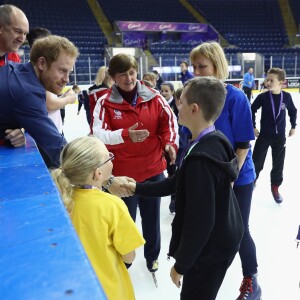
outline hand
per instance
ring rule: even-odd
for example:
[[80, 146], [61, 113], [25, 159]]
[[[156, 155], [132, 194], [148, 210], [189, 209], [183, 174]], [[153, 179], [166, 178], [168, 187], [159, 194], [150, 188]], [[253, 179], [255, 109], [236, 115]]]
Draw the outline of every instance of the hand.
[[295, 129], [290, 129], [289, 133], [289, 137], [293, 136], [295, 133]]
[[260, 132], [259, 132], [257, 128], [254, 128], [254, 133], [255, 137], [258, 137]]
[[68, 95], [64, 98], [68, 99], [66, 100], [69, 104], [73, 104], [77, 101], [78, 97], [77, 99], [77, 94], [71, 94], [69, 95]]
[[24, 134], [24, 130], [22, 129], [8, 129], [5, 131], [6, 137], [5, 135], [5, 140], [9, 140], [12, 146], [15, 147], [21, 147], [25, 146], [25, 142], [26, 142]]
[[64, 93], [59, 96], [59, 98], [64, 97], [68, 95], [75, 94], [75, 92], [70, 88], [68, 89], [64, 92]]
[[124, 187], [131, 190], [134, 195], [136, 188], [136, 182], [128, 181], [126, 182], [128, 183], [125, 183], [121, 184], [121, 187]]
[[133, 195], [133, 193], [131, 189], [121, 185], [128, 183], [129, 182], [134, 182], [136, 181], [132, 178], [125, 176], [118, 176], [116, 177], [115, 177], [113, 182], [109, 188], [108, 189], [110, 193], [122, 198], [123, 197], [128, 197]]
[[180, 281], [183, 276], [181, 274], [177, 273], [174, 267], [174, 265], [171, 269], [170, 274], [171, 279], [174, 284], [175, 284], [177, 288], [180, 288], [181, 286], [181, 281]]
[[175, 164], [176, 158], [176, 152], [173, 146], [171, 145], [166, 145], [165, 148], [165, 152], [168, 153], [168, 154], [170, 158], [170, 163], [171, 165]]
[[138, 127], [138, 123], [135, 124], [129, 128], [129, 136], [134, 143], [137, 142], [141, 142], [145, 141], [145, 140], [149, 135], [149, 131], [146, 129], [138, 130], [134, 130]]

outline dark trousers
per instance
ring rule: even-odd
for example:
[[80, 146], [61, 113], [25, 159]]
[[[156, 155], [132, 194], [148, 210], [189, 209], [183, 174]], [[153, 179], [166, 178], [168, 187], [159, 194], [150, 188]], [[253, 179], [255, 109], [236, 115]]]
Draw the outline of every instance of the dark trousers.
[[249, 227], [249, 221], [251, 206], [252, 197], [253, 189], [253, 183], [245, 185], [234, 185], [233, 189], [238, 202], [243, 222], [244, 226], [244, 232], [239, 251], [242, 266], [243, 274], [249, 276], [257, 273], [257, 266], [256, 249], [255, 244], [250, 234]]
[[80, 100], [78, 103], [78, 111], [77, 112], [79, 113], [83, 104]]
[[62, 124], [64, 124], [65, 114], [65, 107], [64, 107], [60, 109], [60, 112], [62, 120]]
[[249, 101], [250, 103], [251, 101], [252, 89], [248, 87], [243, 87], [243, 90], [247, 97]]
[[[176, 171], [177, 166], [176, 165], [176, 164], [171, 165], [170, 162], [170, 158], [168, 154], [166, 153], [165, 157], [167, 164], [167, 171], [168, 177], [170, 177], [174, 175]], [[170, 203], [169, 209], [170, 207], [170, 211], [175, 211], [175, 205], [176, 195], [172, 193]]]
[[272, 138], [266, 138], [259, 135], [254, 146], [253, 155], [253, 160], [255, 167], [256, 175], [256, 179], [258, 178], [260, 173], [264, 166], [265, 159], [269, 148], [271, 145], [272, 155], [272, 169], [270, 175], [271, 181], [271, 185], [275, 185], [280, 186], [283, 180], [283, 172], [285, 156], [285, 152], [286, 136], [280, 136]]
[[[159, 255], [160, 251], [161, 244], [160, 225], [160, 209], [161, 197], [153, 197], [149, 198], [136, 195], [132, 195], [134, 196], [123, 198], [123, 199], [127, 206], [130, 214], [134, 221], [136, 220], [137, 205], [139, 207], [142, 225], [143, 236], [146, 241], [144, 248], [144, 256], [147, 261], [151, 262], [157, 259]], [[159, 181], [163, 179], [163, 173], [157, 175], [146, 180], [147, 181]]]
[[226, 273], [234, 258], [234, 255], [233, 257], [215, 264], [207, 266], [208, 265], [200, 265], [196, 264], [183, 276], [183, 280], [180, 300], [214, 300], [216, 297], [224, 278]]

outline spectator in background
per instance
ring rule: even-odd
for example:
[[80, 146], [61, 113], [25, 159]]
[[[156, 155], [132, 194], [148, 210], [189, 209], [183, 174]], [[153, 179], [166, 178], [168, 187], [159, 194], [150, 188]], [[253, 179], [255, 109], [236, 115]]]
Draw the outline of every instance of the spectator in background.
[[158, 72], [159, 71], [153, 70], [153, 72], [156, 76], [156, 89], [159, 90], [160, 90], [161, 83], [163, 82], [163, 78], [161, 76]]
[[48, 167], [59, 166], [59, 154], [66, 142], [53, 123], [49, 118], [46, 106], [46, 90], [57, 95], [61, 94], [65, 86], [69, 81], [69, 77], [79, 53], [75, 45], [65, 38], [51, 35], [45, 38], [36, 40], [31, 50], [30, 57], [30, 62], [22, 64], [15, 64], [8, 62], [8, 64], [0, 68], [0, 93], [1, 97], [0, 106], [0, 140], [5, 137], [5, 130], [8, 128], [24, 128], [33, 138], [42, 151], [42, 155]]
[[[0, 8], [0, 67], [6, 65], [10, 61], [17, 62], [21, 62], [17, 52], [19, 48], [24, 42], [29, 29], [29, 25], [28, 20], [23, 11], [13, 5], [1, 5]], [[3, 144], [8, 143], [14, 147], [21, 147], [25, 145], [24, 130], [19, 128], [17, 129], [11, 129], [7, 128], [4, 133], [2, 141], [0, 139], [0, 145]]]
[[[90, 126], [91, 132], [92, 134], [93, 122], [93, 113], [97, 100], [106, 93], [108, 89], [110, 89], [114, 82], [108, 72], [108, 68], [105, 66], [101, 66], [98, 70], [94, 83], [88, 90], [88, 95], [89, 101], [88, 101], [90, 116]], [[87, 105], [84, 107], [88, 107]]]
[[[175, 90], [173, 84], [169, 82], [163, 82], [161, 85], [161, 89], [160, 91], [161, 95], [165, 98], [173, 111], [177, 119], [178, 117], [178, 111], [174, 97]], [[168, 177], [172, 177], [175, 174], [176, 170], [176, 164], [171, 164], [170, 159], [167, 154], [165, 157], [167, 162], [167, 171]], [[172, 194], [169, 206], [170, 213], [173, 214], [175, 213], [175, 194]]]
[[183, 84], [190, 79], [194, 77], [192, 73], [190, 73], [188, 69], [189, 65], [190, 64], [186, 61], [183, 61], [180, 65], [181, 71], [180, 76], [181, 74], [181, 78], [182, 84]]
[[252, 91], [255, 86], [255, 82], [253, 72], [253, 68], [249, 68], [248, 72], [244, 74], [243, 79], [243, 86], [242, 88], [245, 94], [246, 94], [250, 104], [251, 102]]
[[152, 72], [148, 72], [143, 75], [143, 81], [146, 81], [150, 83], [152, 85], [147, 85], [152, 88], [157, 89], [156, 87], [157, 83], [157, 78], [156, 74]]
[[[108, 149], [115, 154], [114, 169], [114, 176], [129, 176], [140, 182], [147, 180], [154, 182], [159, 181], [164, 177], [163, 173], [166, 168], [166, 162], [164, 158], [164, 152], [170, 156], [171, 163], [175, 163], [178, 141], [178, 129], [176, 117], [165, 99], [158, 93], [144, 85], [142, 81], [137, 80], [138, 64], [133, 56], [121, 53], [114, 56], [110, 61], [108, 71], [115, 83], [97, 102], [94, 112], [93, 135], [105, 143]], [[136, 195], [128, 197], [128, 193], [121, 196], [128, 207], [132, 219], [136, 220], [137, 205], [139, 207], [142, 223], [143, 235], [146, 241], [144, 252], [147, 267], [150, 272], [158, 271], [158, 258], [160, 251], [160, 196], [150, 199]], [[107, 187], [111, 191], [116, 183], [113, 176]]]
[[77, 94], [78, 104], [77, 115], [79, 115], [81, 108], [83, 104], [83, 99], [82, 92], [80, 88], [77, 84], [75, 84], [72, 86], [72, 90]]
[[[249, 221], [255, 175], [255, 170], [253, 161], [250, 141], [255, 139], [253, 130], [250, 104], [245, 95], [241, 90], [227, 83], [226, 87], [227, 93], [224, 107], [219, 117], [215, 122], [215, 127], [223, 133], [230, 141], [238, 157], [239, 165], [239, 176], [235, 181], [233, 187], [240, 209], [243, 220], [244, 228], [244, 233], [239, 251], [242, 267], [244, 277], [240, 289], [240, 294], [238, 299], [260, 299], [261, 295], [261, 289], [257, 280], [257, 266], [256, 247], [249, 230]], [[190, 58], [194, 71], [194, 76], [213, 76], [224, 81], [228, 78], [228, 64], [223, 50], [217, 42], [207, 42], [201, 44], [193, 49], [190, 54]]]

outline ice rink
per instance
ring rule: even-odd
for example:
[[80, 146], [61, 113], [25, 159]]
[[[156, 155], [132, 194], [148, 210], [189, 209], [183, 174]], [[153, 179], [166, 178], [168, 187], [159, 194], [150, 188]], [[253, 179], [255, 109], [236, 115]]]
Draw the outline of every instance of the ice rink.
[[[271, 156], [269, 150], [264, 169], [261, 173], [253, 194], [252, 207], [250, 218], [250, 231], [255, 242], [258, 262], [258, 281], [262, 287], [262, 300], [300, 300], [300, 245], [297, 250], [295, 240], [300, 222], [300, 177], [298, 170], [300, 163], [297, 152], [300, 151], [300, 127], [296, 127], [296, 136], [287, 137], [283, 185], [279, 188], [284, 200], [280, 205], [274, 202], [270, 189]], [[161, 235], [162, 239], [161, 252], [159, 258], [159, 269], [156, 273], [158, 284], [157, 289], [146, 267], [142, 248], [137, 249], [136, 258], [130, 270], [137, 300], [161, 300], [180, 299], [180, 291], [172, 282], [169, 275], [174, 260], [167, 261], [167, 256], [171, 230], [171, 224], [173, 217], [169, 212], [168, 206], [170, 201], [168, 196], [161, 201]], [[84, 109], [77, 116], [77, 105], [73, 104], [66, 107], [66, 115], [64, 129], [64, 133], [68, 142], [78, 137], [87, 135], [89, 131]], [[238, 254], [227, 273], [216, 300], [232, 300], [237, 298], [239, 294], [239, 289], [242, 279], [241, 263]], [[292, 96], [295, 104], [298, 109], [298, 123], [299, 125], [300, 94], [293, 91]], [[287, 115], [287, 129], [291, 129], [288, 116]], [[141, 228], [139, 217], [136, 224]], [[206, 300], [199, 297], [198, 300]], [[256, 119], [259, 121], [259, 114]]]

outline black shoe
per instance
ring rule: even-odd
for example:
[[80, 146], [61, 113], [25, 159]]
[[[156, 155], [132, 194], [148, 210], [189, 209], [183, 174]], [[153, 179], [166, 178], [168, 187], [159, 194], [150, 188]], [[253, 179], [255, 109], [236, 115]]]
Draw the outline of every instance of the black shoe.
[[153, 261], [149, 262], [147, 260], [147, 266], [148, 270], [152, 273], [156, 272], [158, 270], [159, 264], [158, 260]]
[[279, 188], [279, 186], [273, 185], [271, 185], [271, 191], [274, 199], [277, 204], [278, 202], [278, 204], [282, 203], [283, 199], [278, 190]]

